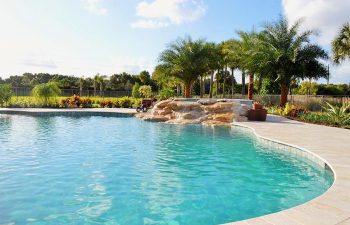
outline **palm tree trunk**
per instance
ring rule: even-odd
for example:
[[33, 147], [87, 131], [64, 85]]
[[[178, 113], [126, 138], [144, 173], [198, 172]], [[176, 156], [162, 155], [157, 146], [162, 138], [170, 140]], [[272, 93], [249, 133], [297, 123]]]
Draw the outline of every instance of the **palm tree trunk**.
[[177, 96], [180, 96], [180, 85], [178, 84], [176, 85], [177, 91]]
[[233, 100], [234, 97], [234, 68], [231, 68], [231, 94]]
[[204, 77], [200, 76], [200, 98], [203, 98], [203, 78]]
[[242, 73], [242, 90], [241, 93], [243, 97], [245, 94], [245, 72], [243, 68]]
[[219, 71], [218, 69], [216, 76], [216, 97], [218, 97], [219, 93], [219, 80], [218, 73], [219, 75]]
[[226, 80], [227, 70], [228, 72], [227, 65], [225, 68], [223, 80], [223, 98], [225, 98], [225, 86]]
[[223, 98], [225, 98], [225, 77], [223, 83], [222, 97]]
[[253, 99], [253, 94], [254, 78], [254, 74], [252, 73], [249, 74], [249, 78], [248, 93], [248, 99], [251, 100]]
[[191, 98], [191, 84], [185, 84], [185, 98]]
[[94, 89], [94, 96], [96, 96], [97, 86], [96, 82], [94, 81], [93, 85]]
[[289, 90], [288, 86], [289, 85], [281, 84], [281, 89], [280, 102], [280, 106], [283, 107], [285, 106], [288, 100], [288, 90]]
[[79, 93], [80, 91], [79, 95], [82, 96], [83, 95], [82, 91], [83, 93], [83, 85], [84, 84], [80, 83], [80, 88]]
[[212, 96], [213, 92], [213, 83], [214, 75], [214, 71], [211, 72], [210, 85], [210, 89], [209, 98], [210, 98], [214, 97]]

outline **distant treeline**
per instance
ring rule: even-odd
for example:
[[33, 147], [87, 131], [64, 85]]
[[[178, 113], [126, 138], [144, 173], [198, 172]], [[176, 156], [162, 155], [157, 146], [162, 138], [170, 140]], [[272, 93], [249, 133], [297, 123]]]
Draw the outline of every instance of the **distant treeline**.
[[33, 87], [36, 85], [51, 82], [57, 82], [61, 89], [82, 89], [87, 90], [100, 89], [114, 91], [130, 91], [135, 83], [139, 83], [141, 85], [150, 85], [154, 91], [158, 89], [156, 82], [152, 80], [150, 75], [148, 71], [143, 71], [137, 75], [132, 75], [124, 72], [120, 74], [115, 74], [111, 76], [107, 77], [107, 76], [98, 74], [92, 78], [88, 77], [79, 77], [71, 75], [52, 74], [44, 73], [24, 73], [23, 75], [19, 75], [11, 76], [5, 79], [0, 78], [0, 83], [11, 84], [13, 88], [20, 87]]
[[319, 84], [315, 82], [309, 82], [305, 81], [307, 82], [303, 82], [300, 84], [294, 89], [293, 90], [293, 94], [304, 95], [338, 95], [345, 96], [350, 95], [350, 84]]

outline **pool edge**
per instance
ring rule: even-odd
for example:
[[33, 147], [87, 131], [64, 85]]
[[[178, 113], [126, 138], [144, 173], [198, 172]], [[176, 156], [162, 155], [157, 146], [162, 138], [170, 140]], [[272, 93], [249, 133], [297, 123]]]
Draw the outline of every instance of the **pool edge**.
[[[316, 157], [324, 163], [325, 169], [329, 169], [333, 175], [333, 183], [325, 192], [313, 199], [291, 208], [277, 212], [257, 217], [234, 222], [225, 223], [224, 225], [251, 225], [255, 224], [270, 225], [278, 225], [293, 224], [297, 225], [318, 224], [342, 225], [349, 224], [350, 220], [350, 212], [347, 207], [350, 206], [349, 198], [345, 196], [350, 192], [345, 190], [346, 193], [340, 193], [339, 190], [343, 190], [349, 186], [348, 177], [350, 173], [342, 174], [341, 182], [338, 178], [338, 173], [337, 168], [334, 167], [335, 164], [339, 167], [337, 162], [333, 164], [326, 159], [328, 157], [323, 157], [312, 150], [284, 141], [278, 140], [278, 138], [273, 138], [262, 135], [260, 131], [267, 131], [261, 129], [262, 123], [240, 122], [230, 124], [235, 128], [248, 130], [256, 136], [259, 141], [267, 142], [272, 142], [281, 145], [291, 147], [306, 154], [303, 154], [298, 155], [303, 158], [307, 154]], [[317, 125], [319, 130], [324, 127]], [[350, 134], [347, 130], [345, 134]], [[349, 163], [344, 165], [348, 167]], [[303, 123], [297, 122], [300, 124], [305, 124]], [[347, 179], [343, 178], [346, 176]]]

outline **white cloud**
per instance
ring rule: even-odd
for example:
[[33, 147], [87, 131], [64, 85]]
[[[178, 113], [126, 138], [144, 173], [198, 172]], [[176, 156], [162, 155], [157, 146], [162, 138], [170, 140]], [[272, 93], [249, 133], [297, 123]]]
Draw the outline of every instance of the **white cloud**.
[[137, 6], [136, 11], [136, 15], [141, 18], [135, 22], [131, 23], [131, 27], [136, 28], [157, 28], [166, 27], [172, 25], [180, 25], [187, 22], [193, 22], [197, 20], [201, 17], [205, 15], [207, 7], [202, 0], [155, 0], [151, 1], [142, 0]]
[[170, 25], [168, 22], [163, 22], [155, 20], [148, 19], [143, 19], [136, 21], [132, 23], [131, 22], [131, 27], [134, 28], [152, 29], [166, 27]]
[[97, 15], [103, 15], [107, 14], [108, 11], [107, 8], [105, 8], [101, 6], [101, 2], [103, 2], [103, 0], [84, 0], [85, 5], [85, 9], [90, 12]]
[[[315, 38], [319, 43], [328, 49], [330, 49], [330, 44], [332, 40], [336, 35], [341, 26], [346, 22], [350, 20], [349, 14], [350, 10], [350, 0], [283, 0], [282, 3], [285, 14], [289, 20], [292, 23], [301, 18], [304, 19], [302, 26], [303, 28], [316, 30], [320, 34]], [[350, 62], [348, 61], [337, 67], [331, 66], [331, 82], [337, 83], [350, 81]]]
[[116, 57], [112, 59], [112, 65], [113, 71], [118, 73], [125, 72], [132, 74], [137, 74], [142, 71], [145, 70], [149, 70], [147, 71], [152, 72], [152, 68], [155, 66], [151, 62], [142, 57], [137, 58], [129, 57]]

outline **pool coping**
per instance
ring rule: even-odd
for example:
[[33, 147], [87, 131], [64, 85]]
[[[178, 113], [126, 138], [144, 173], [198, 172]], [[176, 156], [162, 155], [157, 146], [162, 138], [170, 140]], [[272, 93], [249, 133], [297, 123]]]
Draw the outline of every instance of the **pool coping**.
[[[236, 128], [248, 130], [256, 136], [258, 140], [266, 144], [271, 144], [277, 148], [279, 144], [282, 151], [289, 151], [293, 149], [300, 152], [295, 152], [297, 156], [303, 157], [309, 159], [333, 172], [334, 180], [333, 184], [326, 192], [310, 201], [294, 207], [274, 213], [236, 222], [227, 223], [224, 225], [255, 225], [259, 224], [264, 225], [308, 225], [312, 224], [319, 225], [341, 225], [350, 224], [350, 147], [348, 146], [350, 135], [350, 130], [304, 123], [287, 119], [282, 117], [269, 115], [266, 122], [238, 122], [231, 124]], [[333, 135], [327, 138], [323, 138], [332, 133], [333, 131]], [[328, 148], [332, 146], [331, 150]]]
[[136, 109], [128, 108], [0, 108], [0, 114], [20, 115], [37, 116], [102, 116], [123, 117], [133, 117], [137, 113]]

